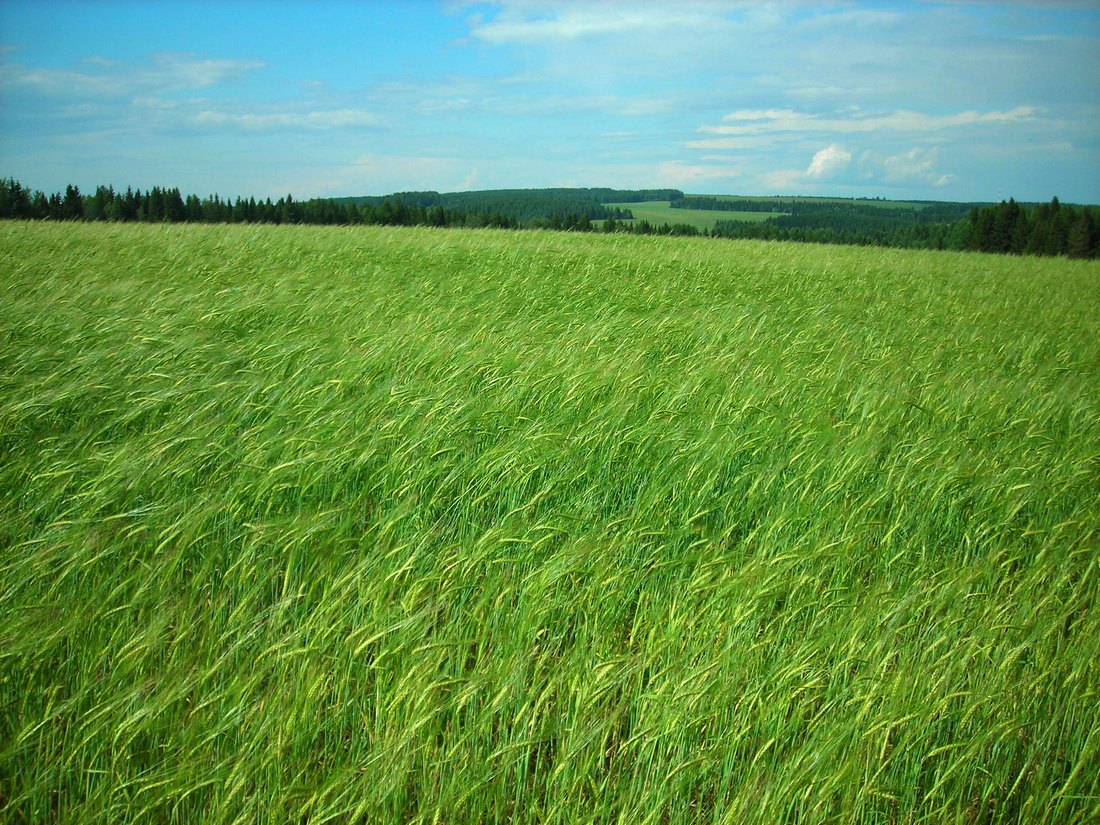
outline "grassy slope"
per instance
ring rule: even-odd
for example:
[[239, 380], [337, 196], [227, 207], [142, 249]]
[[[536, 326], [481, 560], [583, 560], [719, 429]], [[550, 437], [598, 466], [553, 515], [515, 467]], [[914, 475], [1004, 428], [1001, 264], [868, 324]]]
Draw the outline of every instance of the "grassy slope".
[[1100, 352], [1100, 264], [693, 239], [429, 230], [2, 224], [0, 260], [0, 804], [8, 821], [350, 821], [444, 821], [1085, 822], [1100, 816], [1100, 567]]

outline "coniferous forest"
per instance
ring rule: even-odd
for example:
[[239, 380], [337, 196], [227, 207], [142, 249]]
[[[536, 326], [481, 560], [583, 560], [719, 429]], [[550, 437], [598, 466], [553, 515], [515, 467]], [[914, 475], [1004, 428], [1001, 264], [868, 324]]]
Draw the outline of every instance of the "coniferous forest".
[[[1063, 204], [1055, 196], [1049, 203], [1023, 204], [1011, 199], [996, 204], [931, 202], [889, 204], [851, 199], [726, 199], [707, 196], [688, 196], [676, 189], [619, 190], [602, 188], [504, 190], [446, 193], [424, 191], [365, 197], [295, 199], [289, 194], [279, 199], [184, 195], [176, 188], [125, 189], [102, 186], [86, 195], [73, 185], [49, 195], [10, 179], [0, 180], [0, 219], [194, 223], [232, 223], [419, 226], [623, 232], [639, 234], [691, 235], [910, 248], [962, 250], [1006, 254], [1095, 258], [1100, 254], [1100, 207]], [[716, 211], [716, 220], [710, 231], [685, 223], [657, 224], [635, 218], [630, 210], [605, 204], [667, 201], [672, 208]], [[717, 216], [730, 211], [772, 213], [763, 221], [728, 220]]]
[[[1100, 244], [1100, 207], [1064, 205], [1055, 197], [1048, 203], [1025, 205], [1010, 199], [994, 205], [934, 203], [885, 208], [872, 202], [819, 202], [815, 201], [771, 202], [736, 201], [738, 211], [775, 211], [774, 216], [762, 222], [717, 221], [711, 234], [725, 237], [886, 246], [904, 248], [949, 249], [998, 253], [1096, 258]], [[687, 208], [722, 208], [697, 204]]]
[[268, 199], [184, 196], [178, 188], [163, 188], [115, 190], [112, 186], [98, 186], [93, 195], [82, 194], [77, 186], [68, 185], [64, 193], [47, 194], [28, 188], [13, 179], [0, 181], [0, 218], [137, 222], [240, 223], [335, 225], [418, 225], [447, 227], [542, 228], [585, 231], [593, 229], [593, 221], [631, 219], [629, 211], [601, 205], [610, 200], [624, 202], [669, 198], [683, 194], [673, 190], [550, 189], [538, 190], [502, 190], [441, 194], [437, 192], [403, 192], [381, 197], [371, 197], [297, 200], [290, 194], [275, 201]]

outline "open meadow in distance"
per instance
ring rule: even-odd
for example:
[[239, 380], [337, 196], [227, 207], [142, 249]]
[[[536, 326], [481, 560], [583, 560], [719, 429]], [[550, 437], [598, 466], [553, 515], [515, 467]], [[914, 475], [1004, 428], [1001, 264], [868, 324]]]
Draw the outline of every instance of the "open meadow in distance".
[[668, 201], [644, 201], [640, 202], [608, 203], [603, 205], [613, 208], [617, 207], [631, 212], [634, 218], [622, 221], [627, 224], [643, 220], [647, 220], [655, 226], [666, 224], [687, 224], [699, 230], [712, 230], [717, 221], [734, 221], [759, 222], [783, 213], [769, 213], [765, 212], [688, 209], [672, 208]]
[[0, 807], [7, 822], [207, 822], [1084, 823], [1100, 821], [1100, 262], [632, 235], [415, 229], [21, 223], [0, 225]]
[[714, 199], [721, 202], [728, 202], [732, 208], [736, 208], [738, 201], [757, 201], [785, 203], [832, 204], [871, 206], [888, 210], [905, 209], [919, 209], [930, 202], [864, 198], [835, 198], [815, 196], [782, 196], [730, 195], [686, 195], [690, 198], [702, 197]]

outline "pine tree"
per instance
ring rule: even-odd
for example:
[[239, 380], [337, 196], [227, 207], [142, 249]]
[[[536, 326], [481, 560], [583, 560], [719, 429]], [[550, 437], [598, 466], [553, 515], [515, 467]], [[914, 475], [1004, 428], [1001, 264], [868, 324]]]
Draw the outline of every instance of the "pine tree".
[[67, 185], [64, 198], [61, 205], [60, 217], [65, 220], [77, 220], [83, 218], [84, 208], [83, 201], [80, 195], [79, 189], [73, 185]]
[[1083, 259], [1093, 257], [1095, 253], [1095, 238], [1097, 234], [1097, 227], [1089, 210], [1085, 208], [1074, 222], [1069, 232], [1067, 244], [1067, 255], [1072, 258], [1079, 258]]

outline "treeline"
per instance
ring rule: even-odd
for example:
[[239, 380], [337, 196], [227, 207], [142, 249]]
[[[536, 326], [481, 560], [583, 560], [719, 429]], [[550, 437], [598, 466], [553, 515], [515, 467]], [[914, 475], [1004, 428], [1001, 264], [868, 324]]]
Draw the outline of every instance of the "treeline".
[[349, 225], [354, 224], [421, 225], [448, 227], [543, 228], [589, 232], [598, 227], [593, 222], [610, 220], [615, 228], [622, 229], [633, 216], [629, 210], [604, 206], [603, 201], [635, 202], [683, 195], [677, 190], [552, 189], [540, 190], [496, 190], [442, 194], [437, 192], [402, 192], [380, 197], [295, 200], [290, 194], [275, 201], [268, 199], [184, 196], [179, 189], [154, 187], [146, 191], [128, 187], [124, 192], [109, 186], [99, 186], [93, 194], [82, 194], [76, 186], [67, 186], [65, 192], [50, 195], [24, 187], [12, 178], [0, 182], [0, 218], [108, 221]]
[[[633, 217], [629, 210], [603, 205], [610, 202], [639, 202], [649, 200], [667, 200], [684, 195], [677, 189], [620, 190], [605, 188], [548, 188], [544, 189], [513, 189], [444, 193], [433, 191], [400, 192], [385, 197], [398, 200], [409, 205], [430, 208], [438, 206], [462, 212], [486, 214], [503, 214], [515, 218], [524, 228], [552, 228], [556, 219], [560, 223], [585, 218], [590, 222], [613, 218], [617, 221]], [[336, 201], [376, 205], [385, 199], [380, 197], [340, 198]]]
[[808, 222], [791, 226], [783, 226], [771, 220], [757, 222], [717, 221], [712, 231], [712, 236], [737, 239], [775, 240], [835, 244], [923, 249], [964, 249], [958, 239], [959, 231], [955, 224], [939, 223], [920, 223], [897, 228], [872, 230], [851, 227], [845, 228], [834, 226], [816, 226]]
[[670, 207], [675, 208], [712, 211], [732, 211], [770, 213], [785, 213], [791, 211], [787, 208], [793, 202], [770, 200], [731, 199], [709, 196], [685, 196], [678, 198], [670, 199]]
[[99, 186], [94, 194], [82, 195], [77, 187], [69, 185], [64, 192], [50, 195], [28, 189], [12, 179], [0, 182], [0, 218], [140, 222], [245, 223], [336, 225], [361, 224], [518, 227], [518, 222], [505, 214], [473, 214], [437, 207], [429, 209], [407, 204], [396, 198], [386, 198], [374, 205], [324, 199], [295, 200], [290, 194], [277, 200], [248, 198], [223, 199], [217, 194], [201, 199], [194, 195], [183, 196], [178, 188], [126, 189], [125, 193], [108, 186]]
[[[968, 250], [995, 253], [1097, 258], [1100, 254], [1100, 207], [1063, 205], [1055, 198], [1048, 204], [1024, 206], [1011, 199], [992, 206], [935, 202], [917, 205], [884, 206], [862, 201], [794, 200], [726, 200], [685, 195], [678, 190], [551, 189], [539, 190], [495, 190], [457, 193], [403, 192], [381, 197], [295, 200], [290, 194], [278, 200], [185, 196], [177, 188], [125, 189], [101, 186], [92, 194], [82, 194], [75, 185], [50, 195], [28, 189], [11, 178], [0, 181], [0, 219], [347, 225], [417, 225], [443, 227], [541, 228], [583, 232], [594, 231], [775, 240], [912, 248]], [[684, 223], [655, 225], [646, 220], [634, 221], [631, 211], [603, 205], [607, 202], [628, 203], [664, 199], [673, 204], [721, 204], [724, 211], [782, 210], [764, 221], [752, 222], [719, 220], [709, 232]]]
[[1036, 255], [1064, 255], [1075, 258], [1096, 258], [1100, 252], [1100, 207], [1062, 205], [1056, 197], [1048, 204], [1041, 204], [1032, 208], [1025, 208], [1012, 199], [992, 207], [972, 210], [960, 230], [961, 248], [983, 252]]
[[236, 198], [183, 196], [178, 188], [154, 187], [146, 191], [128, 187], [124, 193], [109, 186], [99, 186], [93, 194], [82, 194], [76, 186], [67, 186], [65, 192], [48, 195], [25, 187], [11, 178], [0, 181], [0, 219], [114, 221], [128, 222], [243, 223], [339, 225], [377, 225], [520, 229], [525, 228], [586, 232], [628, 232], [636, 234], [700, 235], [701, 231], [687, 224], [655, 225], [645, 220], [633, 222], [630, 210], [604, 207], [599, 201], [612, 197], [622, 204], [682, 195], [678, 190], [551, 189], [547, 190], [495, 190], [467, 193], [401, 192], [382, 197], [295, 200], [290, 194], [276, 201]]
[[1055, 197], [1050, 203], [1025, 207], [1012, 200], [994, 205], [932, 203], [918, 207], [885, 208], [863, 203], [834, 203], [790, 202], [791, 214], [778, 215], [761, 222], [718, 221], [710, 234], [722, 237], [935, 249], [949, 249], [999, 253], [1097, 258], [1100, 253], [1100, 207], [1062, 205]]
[[952, 225], [966, 217], [970, 204], [937, 203], [924, 206], [881, 206], [865, 201], [773, 201], [781, 209], [781, 213], [762, 222], [747, 223], [732, 221], [718, 221], [715, 233], [725, 237], [789, 240], [809, 242], [889, 246], [908, 248], [950, 248]]
[[[581, 217], [591, 221], [613, 217], [620, 219], [631, 216], [622, 210], [605, 207], [600, 202], [559, 195], [550, 195], [539, 197], [520, 192], [513, 194], [504, 192], [482, 193], [478, 192], [443, 194], [433, 191], [423, 192], [399, 192], [387, 197], [410, 206], [430, 209], [439, 207], [458, 212], [492, 215], [496, 214], [507, 215], [526, 227], [548, 226], [556, 218], [560, 222], [571, 218], [575, 221]], [[349, 199], [360, 205], [377, 205], [386, 200], [382, 198]]]

